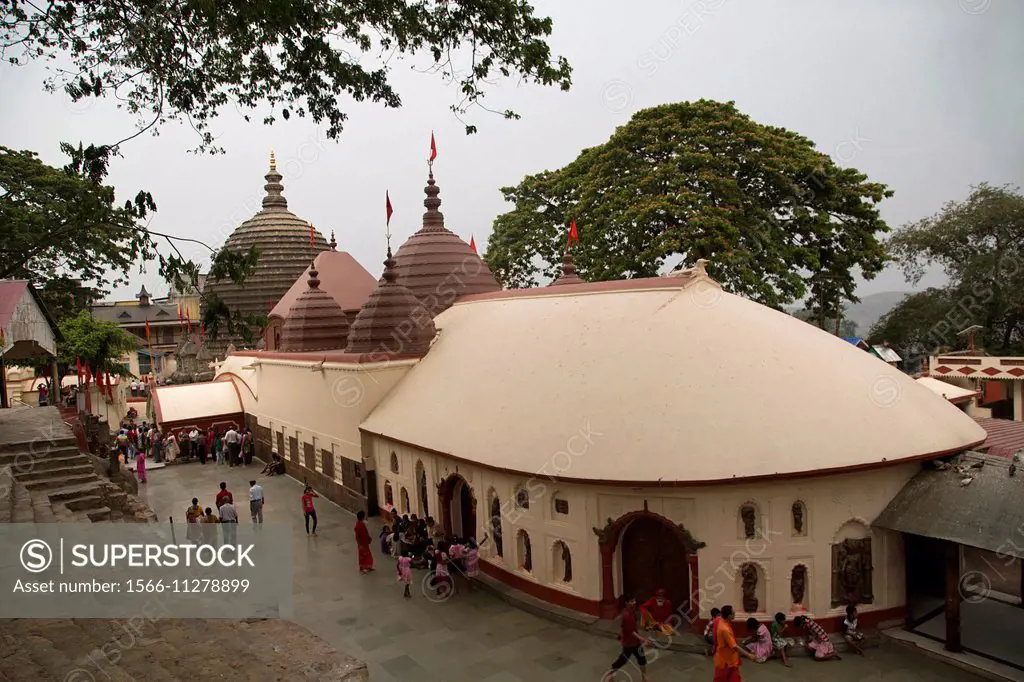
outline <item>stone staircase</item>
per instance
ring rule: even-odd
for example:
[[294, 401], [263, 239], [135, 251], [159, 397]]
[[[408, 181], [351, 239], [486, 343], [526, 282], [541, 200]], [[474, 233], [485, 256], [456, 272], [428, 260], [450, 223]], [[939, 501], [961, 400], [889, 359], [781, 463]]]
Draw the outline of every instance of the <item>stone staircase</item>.
[[[21, 413], [24, 418], [18, 424], [22, 428], [0, 433], [0, 469], [9, 469], [15, 481], [28, 492], [32, 514], [28, 513], [24, 500], [20, 501], [21, 510], [15, 522], [149, 522], [156, 518], [142, 503], [130, 498], [121, 488], [98, 475], [93, 459], [80, 451], [74, 433], [60, 418], [60, 413], [54, 408], [39, 408]], [[26, 428], [25, 421], [33, 423], [37, 429]]]
[[38, 682], [51, 680], [86, 682], [95, 680], [164, 682], [205, 680], [270, 681], [312, 680], [328, 682], [362, 682], [368, 679], [365, 663], [341, 654], [303, 628], [283, 620], [200, 620], [160, 619], [153, 615], [151, 619], [141, 615], [133, 620], [79, 619], [22, 619], [0, 620], [0, 682]]

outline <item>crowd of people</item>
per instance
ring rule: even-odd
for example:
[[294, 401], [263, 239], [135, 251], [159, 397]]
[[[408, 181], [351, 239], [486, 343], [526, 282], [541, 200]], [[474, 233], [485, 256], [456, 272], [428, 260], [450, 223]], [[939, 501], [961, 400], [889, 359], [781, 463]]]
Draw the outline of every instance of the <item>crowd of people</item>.
[[[741, 656], [759, 664], [776, 657], [785, 667], [792, 667], [789, 661], [789, 652], [796, 642], [787, 636], [788, 623], [785, 614], [777, 612], [769, 625], [750, 617], [745, 622], [747, 637], [738, 640], [732, 626], [736, 615], [733, 606], [727, 605], [721, 609], [712, 608], [710, 619], [703, 632], [708, 654], [714, 658], [714, 682], [741, 682], [740, 668]], [[641, 633], [645, 631], [658, 635], [671, 635], [674, 631], [671, 625], [672, 607], [663, 590], [659, 589], [652, 598], [638, 607], [635, 598], [628, 598], [621, 619], [620, 641], [622, 649], [619, 656], [613, 663], [604, 678], [604, 682], [611, 682], [616, 671], [622, 669], [631, 658], [640, 670], [642, 682], [647, 682], [645, 646], [650, 646], [650, 640]], [[792, 620], [792, 627], [804, 637], [804, 646], [813, 661], [841, 660], [834, 644], [822, 626], [809, 616], [799, 615]], [[857, 607], [849, 604], [841, 628], [842, 638], [853, 651], [862, 656], [864, 635], [859, 628]]]
[[150, 458], [157, 463], [164, 462], [168, 463], [189, 461], [194, 459], [205, 465], [208, 460], [233, 467], [251, 465], [255, 454], [255, 438], [250, 428], [239, 431], [230, 425], [227, 430], [208, 428], [203, 432], [196, 428], [178, 430], [177, 435], [172, 429], [165, 432], [156, 425], [150, 425], [144, 420], [140, 427], [134, 423], [134, 408], [122, 423], [115, 439], [120, 465], [134, 464], [140, 483], [146, 483], [146, 461]]

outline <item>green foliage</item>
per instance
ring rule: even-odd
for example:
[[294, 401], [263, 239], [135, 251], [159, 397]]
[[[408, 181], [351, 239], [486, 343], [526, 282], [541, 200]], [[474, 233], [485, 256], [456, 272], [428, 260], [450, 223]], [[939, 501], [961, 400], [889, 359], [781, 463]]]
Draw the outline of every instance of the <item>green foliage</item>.
[[[223, 106], [233, 103], [246, 111], [270, 105], [264, 123], [296, 116], [327, 122], [327, 136], [337, 138], [347, 117], [340, 107], [341, 96], [398, 108], [402, 101], [387, 79], [393, 57], [424, 55], [428, 70], [455, 84], [461, 99], [450, 107], [458, 114], [481, 102], [483, 85], [496, 76], [518, 76], [524, 80], [569, 89], [571, 68], [564, 58], [553, 58], [545, 40], [552, 30], [550, 18], [538, 18], [526, 0], [475, 0], [471, 2], [408, 2], [401, 0], [367, 0], [359, 2], [312, 0], [170, 0], [161, 3], [148, 0], [54, 0], [38, 3], [12, 0], [4, 3], [4, 20], [0, 25], [0, 44], [22, 48], [21, 55], [5, 55], [12, 60], [69, 58], [74, 68], [60, 71], [47, 87], [62, 87], [73, 100], [114, 95], [130, 113], [146, 118], [145, 129], [169, 120], [185, 120], [201, 134], [201, 148], [218, 151], [207, 126]], [[381, 62], [368, 69], [365, 54], [373, 53]], [[505, 118], [518, 118], [514, 111], [505, 111]]]
[[83, 367], [87, 364], [94, 375], [100, 372], [108, 372], [112, 375], [127, 375], [121, 359], [124, 353], [137, 350], [140, 344], [133, 336], [125, 332], [112, 322], [100, 321], [92, 318], [88, 312], [83, 311], [74, 317], [66, 319], [60, 324], [60, 329], [65, 339], [60, 347], [58, 361], [68, 367], [71, 372], [75, 371], [77, 357], [82, 359]]
[[1024, 198], [1018, 188], [994, 187], [983, 183], [975, 188], [964, 202], [948, 202], [936, 215], [906, 225], [895, 232], [887, 245], [911, 281], [919, 282], [927, 267], [938, 265], [950, 279], [950, 285], [942, 289], [932, 289], [908, 298], [875, 326], [871, 336], [888, 336], [891, 342], [917, 343], [927, 347], [964, 347], [964, 341], [956, 333], [974, 324], [985, 327], [977, 338], [990, 353], [1019, 353], [1024, 347]]
[[567, 227], [572, 218], [577, 222], [581, 243], [573, 246], [573, 256], [581, 276], [589, 281], [656, 276], [669, 262], [676, 268], [706, 257], [709, 273], [728, 290], [777, 308], [810, 292], [809, 307], [831, 311], [843, 300], [856, 301], [852, 271], [857, 266], [868, 280], [883, 268], [886, 255], [876, 236], [889, 230], [878, 214], [877, 204], [893, 193], [856, 170], [838, 167], [806, 138], [785, 129], [758, 124], [729, 104], [705, 100], [659, 106], [639, 112], [604, 144], [585, 150], [567, 167], [526, 177], [519, 185], [501, 190], [514, 209], [496, 219], [485, 260], [505, 286], [535, 286], [541, 277], [554, 277], [566, 245]]
[[794, 313], [793, 316], [814, 326], [844, 338], [850, 338], [858, 336], [858, 326], [856, 322], [847, 318], [840, 318], [839, 323], [838, 334], [836, 330], [836, 321], [834, 317], [827, 317], [823, 320], [811, 310], [803, 309]]

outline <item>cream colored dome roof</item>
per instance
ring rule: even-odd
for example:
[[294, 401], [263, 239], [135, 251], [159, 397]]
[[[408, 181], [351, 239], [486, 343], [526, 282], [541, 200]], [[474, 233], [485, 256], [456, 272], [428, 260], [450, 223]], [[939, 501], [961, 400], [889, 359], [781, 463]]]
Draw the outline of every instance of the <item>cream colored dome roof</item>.
[[[320, 231], [314, 231], [314, 244], [310, 246], [310, 225], [287, 209], [287, 201], [283, 195], [283, 186], [272, 153], [270, 169], [267, 175], [262, 210], [236, 228], [224, 243], [224, 248], [243, 254], [254, 246], [261, 251], [255, 272], [240, 286], [227, 280], [207, 283], [206, 291], [217, 295], [233, 311], [237, 310], [248, 314], [267, 315], [274, 304], [285, 295], [310, 264], [311, 255], [330, 248]], [[246, 345], [240, 338], [231, 338], [222, 334], [211, 345], [220, 351], [230, 342], [240, 347]], [[258, 342], [258, 330], [255, 330], [252, 345]]]
[[427, 354], [361, 425], [364, 430], [484, 465], [523, 473], [592, 481], [707, 482], [865, 468], [961, 450], [985, 440], [985, 431], [955, 406], [884, 362], [800, 320], [723, 291], [706, 276], [701, 263], [682, 277], [568, 285], [467, 297], [436, 318], [439, 336]]

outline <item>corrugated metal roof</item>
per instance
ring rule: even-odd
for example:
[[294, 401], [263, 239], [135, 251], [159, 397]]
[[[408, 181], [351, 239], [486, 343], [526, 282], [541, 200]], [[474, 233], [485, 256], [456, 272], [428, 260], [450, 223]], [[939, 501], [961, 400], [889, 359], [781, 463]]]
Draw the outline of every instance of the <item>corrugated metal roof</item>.
[[859, 345], [862, 341], [862, 337], [843, 337], [843, 340], [854, 345]]
[[1004, 419], [975, 417], [975, 421], [987, 431], [988, 438], [978, 449], [989, 455], [1006, 458], [1010, 457], [1016, 452], [1024, 449], [1024, 423]]
[[877, 355], [886, 362], [901, 362], [902, 358], [891, 348], [883, 345], [876, 345], [871, 347]]
[[943, 471], [932, 469], [923, 470], [907, 483], [871, 525], [880, 528], [953, 542], [1024, 559], [1024, 549], [1013, 542], [1024, 528], [1024, 504], [1019, 503], [1024, 493], [1024, 470], [1012, 478], [1008, 473], [1008, 460], [972, 453], [963, 457], [963, 466], [982, 463], [981, 468], [967, 469], [972, 481], [967, 485], [961, 485], [966, 476], [953, 469]]

